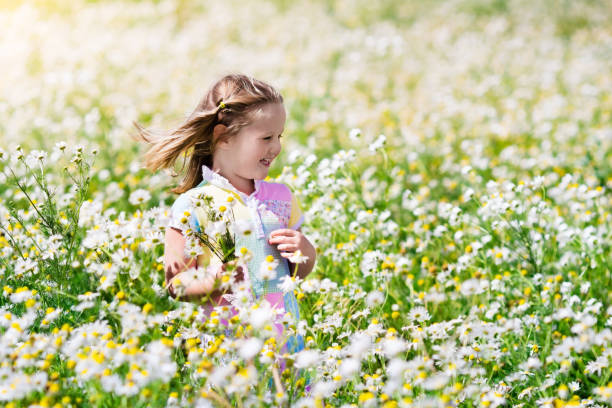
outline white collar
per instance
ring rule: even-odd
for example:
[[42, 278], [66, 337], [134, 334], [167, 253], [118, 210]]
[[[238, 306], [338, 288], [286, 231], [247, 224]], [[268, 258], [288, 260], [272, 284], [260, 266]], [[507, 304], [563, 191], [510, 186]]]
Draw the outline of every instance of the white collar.
[[245, 199], [248, 199], [252, 197], [255, 198], [255, 195], [259, 192], [261, 180], [254, 179], [254, 190], [250, 196], [238, 190], [224, 177], [217, 172], [213, 171], [208, 166], [204, 165], [202, 167], [202, 173], [203, 179], [216, 186], [236, 193], [241, 197]]

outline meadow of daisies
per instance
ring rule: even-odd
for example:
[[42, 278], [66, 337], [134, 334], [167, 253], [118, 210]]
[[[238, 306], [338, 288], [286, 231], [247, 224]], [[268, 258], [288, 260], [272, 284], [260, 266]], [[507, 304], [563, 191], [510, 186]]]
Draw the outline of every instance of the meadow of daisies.
[[[179, 1], [58, 1], [0, 2], [0, 290], [0, 400], [5, 407], [142, 407], [377, 406], [386, 407], [609, 406], [612, 402], [612, 213], [612, 8], [607, 2], [454, 0], [446, 2], [356, 1], [195, 2]], [[151, 173], [140, 165], [145, 148], [132, 140], [133, 120], [153, 129], [170, 129], [192, 110], [213, 79], [232, 71], [248, 73], [275, 85], [283, 93], [288, 114], [282, 155], [271, 171], [272, 178], [288, 184], [300, 199], [307, 220], [302, 229], [318, 249], [317, 267], [305, 280], [285, 280], [283, 289], [297, 294], [301, 320], [287, 329], [304, 337], [305, 350], [284, 356], [271, 328], [273, 312], [266, 303], [248, 304], [224, 326], [225, 309], [206, 316], [198, 304], [173, 300], [164, 288], [163, 241], [177, 179], [168, 172]]]

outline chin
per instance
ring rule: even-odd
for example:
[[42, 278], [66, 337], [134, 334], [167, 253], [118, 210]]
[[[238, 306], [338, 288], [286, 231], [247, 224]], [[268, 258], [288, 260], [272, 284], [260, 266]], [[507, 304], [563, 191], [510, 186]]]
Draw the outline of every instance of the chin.
[[258, 169], [260, 170], [253, 173], [253, 178], [256, 179], [260, 180], [264, 179], [268, 176], [269, 172], [269, 170], [264, 170]]

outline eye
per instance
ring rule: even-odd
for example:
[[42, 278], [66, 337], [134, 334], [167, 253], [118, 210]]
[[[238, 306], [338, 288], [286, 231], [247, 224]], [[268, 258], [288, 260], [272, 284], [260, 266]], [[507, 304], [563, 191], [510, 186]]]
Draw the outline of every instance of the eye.
[[[272, 136], [266, 136], [268, 137], [264, 137], [263, 140], [271, 140], [272, 138]], [[282, 135], [277, 136], [279, 137], [279, 139], [283, 137]]]

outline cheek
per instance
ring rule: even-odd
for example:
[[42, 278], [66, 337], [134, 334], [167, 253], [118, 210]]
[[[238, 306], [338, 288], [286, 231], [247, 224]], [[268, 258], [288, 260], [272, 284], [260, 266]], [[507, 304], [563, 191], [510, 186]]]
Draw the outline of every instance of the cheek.
[[259, 159], [265, 157], [267, 150], [265, 147], [266, 146], [257, 145], [259, 146], [254, 146], [252, 151], [255, 156]]
[[234, 152], [236, 160], [240, 163], [246, 160], [252, 159], [256, 159], [258, 155], [257, 149], [251, 144], [243, 144]]

